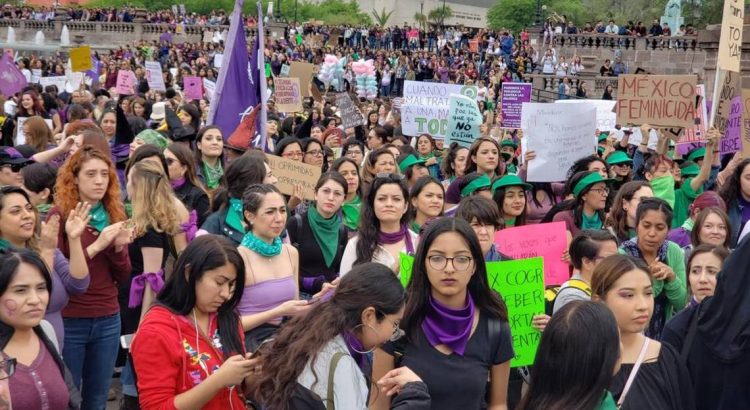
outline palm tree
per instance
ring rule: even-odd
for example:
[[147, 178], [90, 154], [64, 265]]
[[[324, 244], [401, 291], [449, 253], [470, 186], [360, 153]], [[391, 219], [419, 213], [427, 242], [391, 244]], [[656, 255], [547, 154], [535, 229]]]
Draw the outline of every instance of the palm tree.
[[413, 18], [419, 25], [422, 29], [425, 29], [428, 21], [428, 17], [420, 12], [416, 12]]
[[385, 8], [384, 8], [380, 11], [382, 12], [378, 12], [374, 9], [372, 10], [372, 14], [374, 17], [376, 22], [379, 26], [384, 27], [386, 26], [387, 22], [395, 10], [391, 10], [390, 12], [386, 12]]
[[428, 12], [428, 18], [443, 27], [445, 20], [453, 16], [453, 13], [451, 7], [437, 7]]

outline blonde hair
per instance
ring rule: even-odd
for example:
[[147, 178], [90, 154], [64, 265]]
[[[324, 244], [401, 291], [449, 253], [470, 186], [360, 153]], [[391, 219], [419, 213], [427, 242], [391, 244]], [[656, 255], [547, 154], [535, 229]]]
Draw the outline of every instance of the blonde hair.
[[38, 152], [46, 151], [49, 145], [53, 143], [53, 137], [52, 132], [43, 118], [39, 116], [32, 116], [27, 119], [25, 123], [28, 127], [29, 131], [26, 135], [27, 143], [33, 147]]
[[181, 233], [180, 221], [174, 208], [176, 199], [169, 181], [163, 169], [162, 165], [148, 160], [137, 162], [132, 168], [129, 176], [133, 190], [131, 199], [133, 212], [132, 219], [135, 225], [135, 237], [140, 237], [149, 229], [153, 229], [158, 232], [167, 234], [172, 236]]

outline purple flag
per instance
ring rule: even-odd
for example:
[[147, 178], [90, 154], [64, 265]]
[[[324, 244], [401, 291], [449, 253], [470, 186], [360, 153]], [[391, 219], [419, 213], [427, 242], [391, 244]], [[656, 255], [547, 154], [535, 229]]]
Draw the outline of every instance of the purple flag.
[[27, 86], [27, 80], [7, 54], [4, 53], [0, 59], [0, 94], [9, 97], [20, 91]]
[[207, 123], [218, 126], [226, 138], [231, 135], [240, 124], [242, 114], [251, 111], [254, 106], [259, 103], [258, 85], [253, 83], [248, 72], [248, 54], [242, 16], [242, 11], [244, 0], [236, 0], [230, 23], [230, 29], [227, 37], [222, 66], [219, 72], [213, 99], [211, 104]]

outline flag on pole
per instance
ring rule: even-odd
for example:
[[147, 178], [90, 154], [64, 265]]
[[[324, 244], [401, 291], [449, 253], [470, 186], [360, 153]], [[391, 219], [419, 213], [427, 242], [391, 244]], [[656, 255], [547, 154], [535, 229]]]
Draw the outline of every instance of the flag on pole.
[[25, 77], [13, 61], [7, 54], [4, 53], [0, 59], [0, 93], [6, 97], [9, 98], [27, 86], [27, 81]]
[[268, 93], [265, 72], [265, 60], [264, 56], [265, 44], [265, 39], [264, 20], [262, 6], [262, 2], [258, 1], [257, 6], [258, 15], [257, 32], [256, 38], [253, 50], [255, 61], [251, 63], [252, 67], [253, 79], [259, 87], [259, 101], [261, 105], [260, 111], [256, 121], [256, 129], [259, 133], [259, 141], [255, 146], [260, 147], [265, 151], [271, 150], [268, 144], [266, 132], [267, 114], [267, 107], [266, 102], [268, 97]]

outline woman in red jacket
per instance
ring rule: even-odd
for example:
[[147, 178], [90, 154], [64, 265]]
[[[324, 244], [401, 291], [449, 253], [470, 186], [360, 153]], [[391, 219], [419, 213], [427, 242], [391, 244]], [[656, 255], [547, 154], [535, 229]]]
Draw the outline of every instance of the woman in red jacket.
[[255, 370], [259, 359], [251, 359], [244, 352], [244, 336], [236, 309], [244, 288], [245, 270], [243, 261], [235, 246], [225, 238], [215, 235], [203, 235], [192, 241], [176, 261], [173, 273], [158, 296], [156, 304], [146, 314], [132, 342], [131, 351], [137, 379], [141, 409], [180, 409], [189, 408], [241, 410], [245, 408], [243, 397], [245, 383]]

